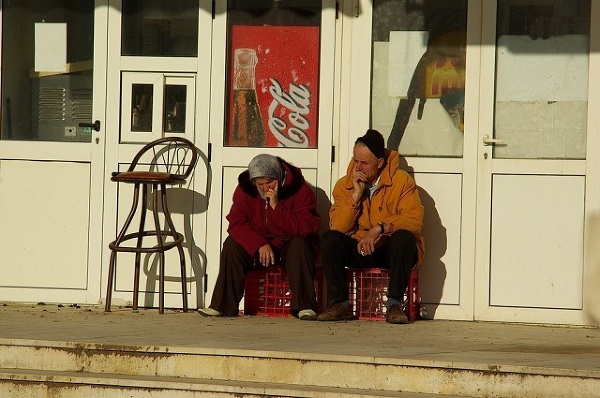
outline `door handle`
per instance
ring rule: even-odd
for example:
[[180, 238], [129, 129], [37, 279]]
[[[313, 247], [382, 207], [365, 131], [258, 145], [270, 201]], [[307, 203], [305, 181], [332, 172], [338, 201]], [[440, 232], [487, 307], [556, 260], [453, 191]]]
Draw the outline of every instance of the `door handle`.
[[504, 141], [502, 140], [489, 138], [491, 137], [487, 134], [486, 133], [483, 137], [483, 141], [484, 145], [487, 145], [504, 144]]
[[98, 132], [100, 131], [101, 123], [99, 120], [97, 120], [93, 123], [79, 123], [79, 127], [86, 127], [91, 128], [95, 131]]

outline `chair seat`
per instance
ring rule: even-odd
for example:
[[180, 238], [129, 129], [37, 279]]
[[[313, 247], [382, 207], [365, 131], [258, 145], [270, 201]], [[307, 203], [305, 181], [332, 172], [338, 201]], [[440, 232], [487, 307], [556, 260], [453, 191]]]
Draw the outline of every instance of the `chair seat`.
[[170, 184], [181, 183], [183, 180], [172, 175], [172, 174], [164, 172], [138, 171], [129, 171], [127, 172], [113, 173], [111, 181], [118, 182], [128, 183], [157, 184]]

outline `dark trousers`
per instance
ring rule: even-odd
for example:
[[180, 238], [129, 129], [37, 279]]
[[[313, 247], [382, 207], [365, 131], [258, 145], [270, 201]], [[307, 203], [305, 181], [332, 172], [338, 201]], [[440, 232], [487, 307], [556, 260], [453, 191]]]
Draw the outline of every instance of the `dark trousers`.
[[328, 303], [331, 304], [348, 300], [348, 285], [346, 277], [346, 268], [381, 268], [388, 269], [389, 275], [388, 297], [402, 302], [412, 268], [417, 264], [417, 253], [416, 240], [411, 232], [404, 230], [395, 231], [381, 247], [377, 248], [373, 254], [365, 256], [360, 255], [357, 250], [357, 241], [345, 234], [335, 230], [328, 230], [321, 239], [321, 252], [323, 265], [327, 282], [327, 289]]
[[[210, 308], [217, 310], [226, 316], [237, 316], [239, 312], [239, 304], [244, 294], [245, 286], [245, 275], [254, 270], [263, 269], [262, 265], [250, 255], [232, 237], [227, 237], [225, 241], [221, 252], [220, 267], [212, 297]], [[278, 260], [274, 265], [284, 265], [292, 295], [290, 307], [293, 314], [304, 309], [316, 310], [316, 297], [313, 279], [315, 263], [315, 255], [317, 247], [316, 240], [308, 237], [294, 237], [284, 244], [280, 255], [274, 250]]]

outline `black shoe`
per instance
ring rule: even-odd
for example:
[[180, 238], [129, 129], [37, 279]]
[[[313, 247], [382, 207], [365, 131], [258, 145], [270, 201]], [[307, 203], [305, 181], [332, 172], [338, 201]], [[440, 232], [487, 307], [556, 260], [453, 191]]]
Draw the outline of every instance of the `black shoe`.
[[350, 307], [347, 303], [339, 302], [335, 303], [325, 310], [325, 311], [318, 315], [317, 320], [320, 321], [332, 321], [351, 320], [355, 318], [353, 313]]
[[389, 309], [386, 315], [386, 322], [393, 324], [408, 324], [409, 322], [408, 318], [404, 312], [401, 304], [393, 304]]

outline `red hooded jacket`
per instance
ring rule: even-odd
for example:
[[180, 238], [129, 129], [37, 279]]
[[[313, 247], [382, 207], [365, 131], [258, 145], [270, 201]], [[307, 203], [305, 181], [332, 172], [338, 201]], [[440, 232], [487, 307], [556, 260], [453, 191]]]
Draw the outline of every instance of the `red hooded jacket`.
[[300, 169], [278, 158], [285, 173], [284, 181], [278, 190], [278, 202], [276, 208], [272, 210], [260, 196], [257, 189], [250, 180], [248, 169], [238, 176], [238, 184], [233, 195], [233, 203], [227, 218], [229, 222], [228, 232], [230, 236], [246, 250], [251, 256], [255, 255], [260, 247], [268, 243], [275, 249], [280, 249], [287, 240], [297, 236], [312, 236], [317, 237], [320, 225], [320, 217], [317, 212], [316, 199], [314, 191], [306, 182]]

